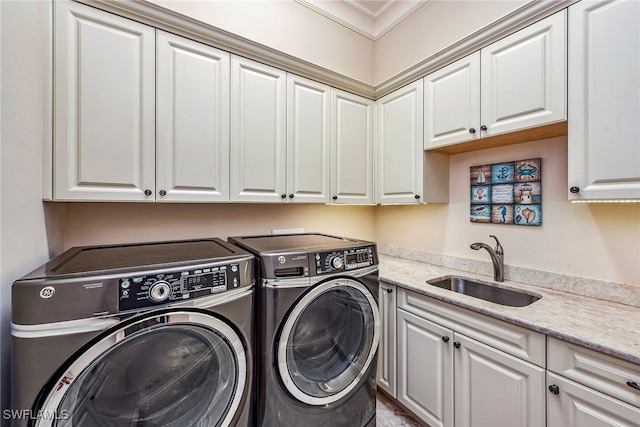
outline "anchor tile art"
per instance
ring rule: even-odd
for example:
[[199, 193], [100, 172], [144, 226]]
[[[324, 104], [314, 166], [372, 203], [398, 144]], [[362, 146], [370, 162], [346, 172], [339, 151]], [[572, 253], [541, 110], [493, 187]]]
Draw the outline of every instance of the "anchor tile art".
[[475, 166], [470, 167], [470, 203], [470, 222], [510, 224], [534, 226], [541, 226], [542, 220], [541, 158], [535, 158], [487, 165]]

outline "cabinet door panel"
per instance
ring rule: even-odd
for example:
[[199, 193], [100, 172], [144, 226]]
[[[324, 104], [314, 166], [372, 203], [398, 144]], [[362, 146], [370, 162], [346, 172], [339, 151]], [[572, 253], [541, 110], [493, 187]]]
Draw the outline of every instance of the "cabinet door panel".
[[480, 52], [476, 52], [425, 77], [424, 82], [424, 98], [425, 130], [424, 149], [431, 149], [479, 138], [480, 132]]
[[155, 197], [145, 195], [145, 190], [155, 190], [155, 33], [153, 28], [79, 4], [61, 1], [55, 3], [54, 89], [55, 97], [54, 139], [55, 179], [55, 200], [153, 201]]
[[272, 202], [281, 201], [281, 195], [285, 194], [286, 154], [286, 75], [284, 71], [232, 55], [231, 92], [231, 160], [230, 167], [231, 189], [230, 200], [235, 201], [261, 201]]
[[377, 182], [377, 203], [420, 203], [422, 195], [424, 153], [423, 148], [423, 81], [419, 80], [377, 100], [377, 136], [377, 168], [376, 172]]
[[577, 194], [569, 193], [570, 200], [625, 199], [640, 199], [640, 144], [636, 122], [640, 114], [640, 1], [583, 1], [572, 6], [569, 10], [570, 39], [569, 64], [570, 83], [569, 92], [570, 107], [569, 114], [569, 187], [577, 186], [580, 190]]
[[487, 126], [487, 130], [481, 133], [483, 137], [559, 121], [566, 120], [566, 14], [564, 10], [511, 35], [481, 50], [481, 124]]
[[330, 87], [292, 74], [288, 74], [287, 81], [287, 193], [294, 196], [289, 202], [307, 202], [328, 203], [330, 199], [329, 194], [331, 176], [330, 171]]
[[331, 195], [336, 198], [333, 203], [364, 204], [373, 204], [373, 161], [372, 157], [373, 151], [373, 101], [345, 92], [332, 88], [332, 138], [332, 153], [332, 182]]
[[379, 343], [378, 358], [377, 380], [378, 386], [384, 390], [393, 397], [396, 397], [396, 297], [395, 286], [384, 283], [380, 283], [379, 292], [379, 304], [381, 323], [381, 335]]
[[158, 201], [229, 201], [229, 54], [225, 52], [167, 33], [158, 31], [157, 53], [158, 57], [157, 72], [158, 83], [157, 96], [157, 189], [166, 191], [166, 196], [158, 195]]
[[456, 426], [503, 427], [522, 426], [543, 426], [545, 422], [544, 388], [545, 384], [544, 369], [535, 366], [456, 333], [455, 340], [460, 343], [460, 347], [454, 351], [455, 389], [455, 412]]
[[636, 427], [640, 426], [640, 409], [627, 404], [557, 375], [547, 372], [547, 385], [557, 385], [560, 393], [556, 395], [547, 393], [547, 427]]
[[[438, 325], [398, 309], [397, 318], [398, 351], [397, 356], [397, 399], [431, 426], [453, 426], [453, 375], [452, 350], [453, 332]], [[448, 337], [448, 342], [444, 342], [443, 337]]]

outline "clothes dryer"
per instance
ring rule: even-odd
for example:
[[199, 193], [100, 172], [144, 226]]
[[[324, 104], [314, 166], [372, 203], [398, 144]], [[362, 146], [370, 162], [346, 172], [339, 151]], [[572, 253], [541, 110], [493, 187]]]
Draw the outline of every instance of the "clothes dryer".
[[229, 241], [253, 253], [259, 258], [257, 376], [257, 425], [263, 427], [360, 427], [375, 424], [376, 365], [380, 328], [378, 305], [378, 258], [375, 243], [321, 234], [296, 234], [291, 235], [231, 237]]
[[14, 283], [12, 290], [12, 425], [88, 427], [149, 426], [252, 426], [254, 311], [254, 256], [219, 239], [212, 239], [73, 248]]

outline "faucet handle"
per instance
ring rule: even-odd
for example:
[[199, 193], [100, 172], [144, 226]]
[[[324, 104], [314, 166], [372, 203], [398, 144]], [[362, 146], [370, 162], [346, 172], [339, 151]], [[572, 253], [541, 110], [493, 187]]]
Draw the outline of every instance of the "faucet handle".
[[498, 239], [495, 235], [490, 235], [491, 238], [495, 239], [496, 243], [496, 246], [495, 251], [497, 255], [503, 255], [504, 253], [503, 247], [501, 245]]

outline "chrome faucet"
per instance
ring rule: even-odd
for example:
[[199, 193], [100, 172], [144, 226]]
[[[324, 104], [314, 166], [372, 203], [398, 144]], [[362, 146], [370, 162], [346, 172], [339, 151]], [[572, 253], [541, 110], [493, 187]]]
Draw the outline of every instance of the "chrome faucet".
[[492, 249], [489, 245], [481, 242], [472, 243], [470, 246], [471, 249], [478, 250], [483, 248], [487, 250], [491, 258], [493, 264], [494, 272], [494, 281], [499, 282], [504, 282], [504, 251], [498, 239], [495, 235], [490, 235], [496, 242], [496, 248]]

